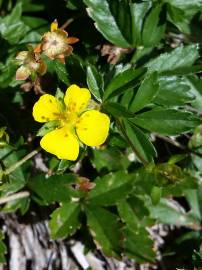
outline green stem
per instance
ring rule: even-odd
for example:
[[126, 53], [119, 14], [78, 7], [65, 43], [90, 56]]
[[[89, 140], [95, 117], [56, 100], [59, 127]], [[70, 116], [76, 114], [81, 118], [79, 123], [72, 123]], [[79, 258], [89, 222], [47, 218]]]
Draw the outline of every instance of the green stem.
[[31, 158], [37, 154], [40, 150], [40, 148], [37, 149], [31, 152], [25, 156], [20, 160], [14, 164], [12, 165], [3, 172], [4, 175], [8, 175], [14, 171], [24, 163]]
[[132, 149], [135, 154], [138, 158], [143, 164], [145, 167], [146, 165], [147, 167], [148, 163], [142, 156], [131, 141], [127, 134], [123, 125], [121, 121], [121, 119], [117, 119], [117, 124], [120, 130], [128, 142]]

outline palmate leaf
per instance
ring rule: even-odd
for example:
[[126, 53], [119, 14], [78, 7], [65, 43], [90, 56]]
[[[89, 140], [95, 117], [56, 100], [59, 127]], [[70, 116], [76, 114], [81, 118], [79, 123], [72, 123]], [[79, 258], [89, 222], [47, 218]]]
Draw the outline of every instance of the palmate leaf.
[[95, 21], [95, 25], [98, 30], [103, 34], [106, 39], [115, 44], [121, 47], [126, 48], [130, 47], [132, 42], [131, 31], [131, 21], [130, 8], [126, 1], [120, 0], [122, 1], [112, 0], [84, 0], [84, 3], [88, 6], [87, 10], [90, 17]]

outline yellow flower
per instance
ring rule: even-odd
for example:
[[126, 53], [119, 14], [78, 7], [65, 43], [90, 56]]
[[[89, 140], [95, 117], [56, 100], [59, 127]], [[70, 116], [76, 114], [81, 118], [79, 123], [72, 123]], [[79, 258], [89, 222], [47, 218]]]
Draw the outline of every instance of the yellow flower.
[[68, 56], [72, 53], [73, 49], [69, 44], [73, 44], [77, 42], [78, 42], [78, 38], [72, 37], [68, 37], [68, 33], [67, 32], [63, 30], [58, 28], [58, 24], [56, 20], [51, 24], [51, 31], [44, 34], [42, 38], [42, 42], [39, 47], [37, 51], [42, 50], [45, 55], [47, 56], [51, 59], [57, 59], [61, 60], [64, 64], [64, 60], [66, 56]]
[[71, 85], [67, 90], [64, 97], [64, 104], [63, 104], [53, 96], [48, 94], [43, 95], [35, 104], [33, 108], [33, 116], [36, 121], [43, 123], [54, 120], [58, 120], [59, 124], [58, 128], [49, 132], [41, 139], [40, 144], [43, 149], [50, 153], [56, 155], [59, 159], [76, 160], [79, 153], [79, 140], [87, 146], [98, 146], [104, 143], [108, 135], [110, 122], [109, 116], [94, 109], [88, 110], [88, 105], [91, 99], [91, 95], [89, 90], [85, 88], [80, 88], [76, 85]]

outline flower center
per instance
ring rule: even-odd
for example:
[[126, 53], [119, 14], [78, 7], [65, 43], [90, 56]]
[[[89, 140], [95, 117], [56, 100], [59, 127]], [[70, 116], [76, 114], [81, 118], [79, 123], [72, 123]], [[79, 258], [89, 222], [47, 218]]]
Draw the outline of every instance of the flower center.
[[60, 120], [61, 127], [67, 126], [65, 127], [69, 128], [67, 129], [73, 132], [79, 119], [79, 117], [76, 111], [71, 109], [75, 107], [70, 106], [68, 109], [67, 107], [65, 111], [64, 111], [59, 115], [58, 116], [59, 122]]

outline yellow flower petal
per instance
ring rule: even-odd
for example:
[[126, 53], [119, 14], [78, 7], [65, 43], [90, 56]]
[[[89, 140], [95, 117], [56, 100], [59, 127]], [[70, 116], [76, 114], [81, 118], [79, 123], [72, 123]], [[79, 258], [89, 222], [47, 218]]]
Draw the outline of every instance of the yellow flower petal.
[[40, 144], [42, 148], [48, 152], [53, 154], [57, 156], [59, 159], [76, 160], [78, 156], [79, 152], [79, 143], [77, 137], [71, 133], [70, 133], [66, 127], [62, 127], [64, 128], [57, 129], [48, 133], [41, 139]]
[[43, 122], [47, 122], [53, 120], [57, 120], [59, 116], [60, 112], [60, 105], [58, 101], [54, 96], [47, 94], [44, 95], [40, 97], [40, 98], [35, 104], [33, 108], [33, 116], [36, 122], [37, 121], [43, 123]]
[[67, 89], [64, 99], [64, 101], [66, 105], [68, 110], [72, 112], [81, 113], [87, 106], [91, 97], [90, 91], [89, 90], [85, 88], [81, 88], [74, 84]]
[[57, 20], [54, 20], [53, 24], [52, 22], [51, 25], [51, 32], [52, 32], [58, 29], [58, 24]]
[[76, 127], [77, 134], [80, 140], [85, 144], [89, 146], [98, 146], [104, 143], [108, 135], [109, 129], [110, 121], [109, 117], [105, 114], [95, 110], [89, 110], [91, 111], [84, 112], [79, 119], [79, 120]]

